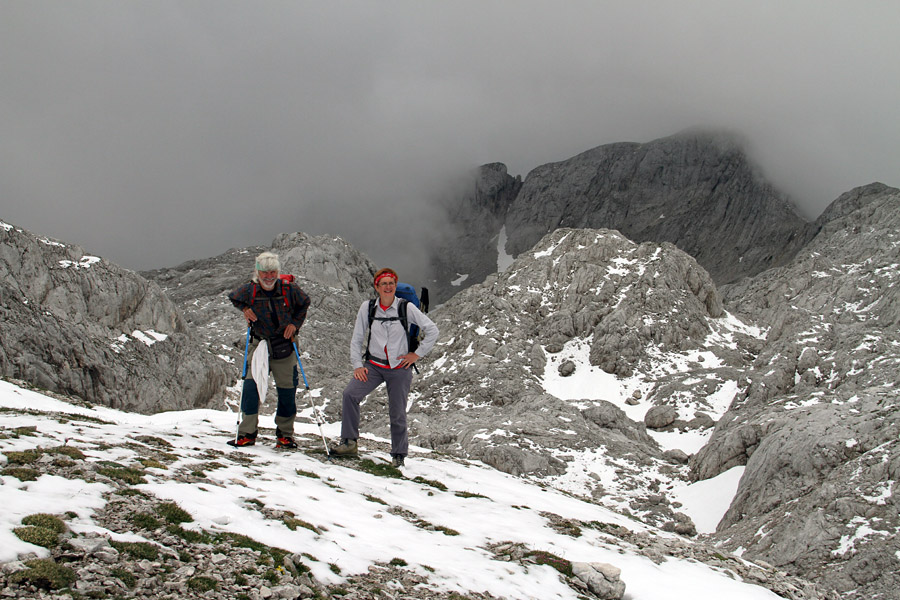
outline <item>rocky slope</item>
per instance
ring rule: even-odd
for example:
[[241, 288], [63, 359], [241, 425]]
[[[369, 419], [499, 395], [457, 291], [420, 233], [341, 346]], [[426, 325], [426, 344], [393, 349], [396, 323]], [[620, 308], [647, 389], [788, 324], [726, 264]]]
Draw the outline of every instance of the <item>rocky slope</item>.
[[738, 493], [716, 536], [724, 544], [787, 569], [820, 578], [847, 597], [893, 598], [900, 587], [900, 547], [897, 542], [900, 468], [900, 406], [897, 401], [897, 374], [900, 363], [900, 337], [896, 331], [900, 312], [900, 190], [876, 184], [848, 192], [833, 203], [818, 222], [821, 231], [790, 264], [724, 289], [729, 307], [767, 327], [766, 344], [753, 363], [746, 386], [720, 422], [709, 444], [692, 460], [692, 473], [699, 478], [712, 476], [736, 464], [747, 464]]
[[[479, 193], [461, 196], [449, 219], [462, 225], [457, 249], [448, 255], [445, 249], [454, 245], [446, 241], [435, 250], [439, 296], [444, 297], [454, 290], [446, 285], [456, 272], [470, 275], [458, 285], [463, 287], [484, 281], [481, 263], [497, 258], [496, 241], [502, 230], [506, 237], [505, 252], [515, 257], [533, 247], [545, 234], [557, 228], [605, 228], [618, 230], [633, 241], [670, 242], [691, 255], [710, 273], [717, 284], [727, 283], [785, 263], [815, 234], [815, 227], [797, 213], [788, 199], [767, 183], [748, 158], [741, 140], [732, 134], [692, 130], [643, 144], [623, 143], [603, 145], [563, 161], [540, 166], [528, 173], [504, 215], [497, 212], [507, 205], [506, 195], [515, 188], [510, 182], [496, 189], [490, 213], [486, 213], [484, 199]], [[496, 172], [503, 166], [492, 165], [481, 168]]]
[[43, 388], [79, 396], [91, 402], [139, 412], [204, 407], [219, 402], [227, 378], [222, 362], [209, 354], [189, 331], [174, 303], [156, 285], [101, 258], [85, 254], [84, 250], [0, 222], [0, 365], [0, 375], [25, 379]]

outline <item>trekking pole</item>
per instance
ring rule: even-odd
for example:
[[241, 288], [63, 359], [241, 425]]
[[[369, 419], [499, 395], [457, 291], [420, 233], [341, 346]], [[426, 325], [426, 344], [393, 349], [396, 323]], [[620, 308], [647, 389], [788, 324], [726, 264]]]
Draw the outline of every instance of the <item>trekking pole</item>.
[[237, 444], [239, 433], [239, 428], [242, 418], [243, 382], [246, 376], [247, 368], [247, 357], [251, 331], [250, 325], [248, 325], [243, 360], [243, 364], [241, 380], [241, 392], [240, 397], [238, 418], [236, 427], [235, 444]]
[[325, 450], [326, 454], [326, 457], [330, 458], [330, 452], [328, 448], [326, 439], [323, 432], [322, 426], [324, 420], [317, 406], [312, 399], [308, 383], [302, 364], [299, 353], [298, 347], [296, 342], [292, 342], [298, 362], [299, 367], [303, 378], [307, 397], [313, 412], [313, 417], [318, 426]]

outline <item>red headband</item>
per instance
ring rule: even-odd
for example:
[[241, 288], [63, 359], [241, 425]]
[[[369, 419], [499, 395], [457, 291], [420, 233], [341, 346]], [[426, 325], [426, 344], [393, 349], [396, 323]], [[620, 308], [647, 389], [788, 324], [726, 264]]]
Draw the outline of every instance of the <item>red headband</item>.
[[386, 272], [381, 274], [375, 279], [374, 284], [376, 285], [378, 284], [380, 280], [386, 277], [390, 277], [397, 281], [397, 277], [392, 273], [390, 272]]

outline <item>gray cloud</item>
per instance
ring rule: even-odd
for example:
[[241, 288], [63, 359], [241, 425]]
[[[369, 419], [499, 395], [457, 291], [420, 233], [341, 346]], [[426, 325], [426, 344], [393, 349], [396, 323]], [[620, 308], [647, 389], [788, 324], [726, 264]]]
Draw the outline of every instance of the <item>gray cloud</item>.
[[893, 30], [900, 19], [898, 3], [730, 2], [412, 2], [75, 2], [49, 1], [0, 3], [0, 219], [71, 242], [133, 269], [167, 266], [244, 245], [266, 244], [280, 232], [335, 233], [354, 243], [378, 262], [416, 270], [419, 244], [435, 214], [432, 199], [453, 176], [481, 163], [501, 161], [516, 175], [604, 143], [651, 140], [697, 125], [724, 127], [743, 134], [766, 175], [788, 192], [811, 219], [844, 190], [878, 180], [900, 186], [900, 122], [895, 115], [900, 97], [900, 40]]

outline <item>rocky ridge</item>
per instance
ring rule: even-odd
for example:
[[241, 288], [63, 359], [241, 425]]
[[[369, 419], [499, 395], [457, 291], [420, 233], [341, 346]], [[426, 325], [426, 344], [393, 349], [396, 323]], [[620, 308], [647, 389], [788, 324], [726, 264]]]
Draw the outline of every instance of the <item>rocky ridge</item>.
[[85, 400], [137, 412], [149, 412], [207, 406], [216, 401], [225, 387], [226, 375], [221, 363], [202, 349], [171, 299], [155, 284], [104, 259], [86, 254], [81, 248], [36, 235], [0, 221], [0, 357], [0, 375], [25, 379], [45, 389], [77, 395]]

